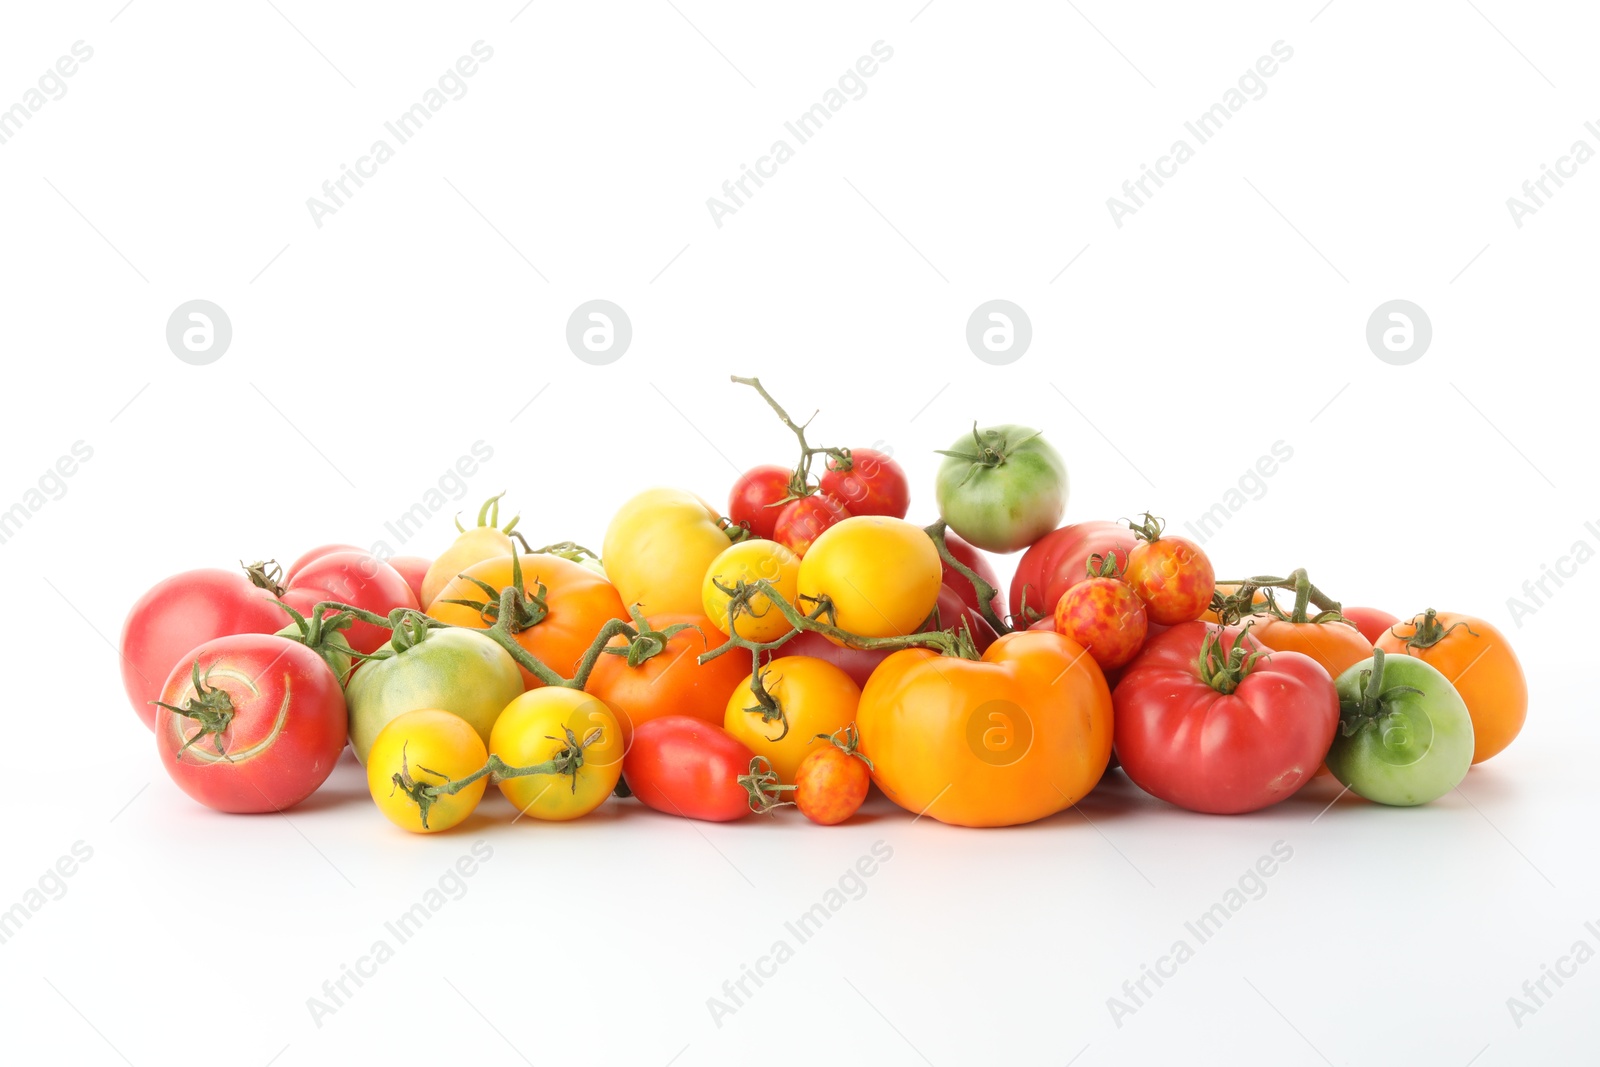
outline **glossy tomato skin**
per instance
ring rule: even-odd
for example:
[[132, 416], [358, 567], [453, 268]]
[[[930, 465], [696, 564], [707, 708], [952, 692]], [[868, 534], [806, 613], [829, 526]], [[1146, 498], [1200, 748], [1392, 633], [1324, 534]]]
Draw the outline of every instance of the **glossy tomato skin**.
[[941, 587], [941, 561], [936, 547], [923, 529], [903, 520], [880, 516], [853, 516], [826, 530], [801, 559], [797, 590], [802, 599], [827, 597], [834, 607], [834, 624], [840, 629], [866, 638], [909, 634], [922, 625], [936, 605]]
[[1251, 637], [1268, 649], [1281, 652], [1297, 652], [1308, 656], [1319, 663], [1333, 678], [1337, 678], [1351, 666], [1372, 657], [1372, 644], [1354, 627], [1338, 621], [1297, 623], [1269, 615], [1255, 615], [1245, 619]]
[[487, 746], [472, 725], [446, 711], [423, 707], [400, 715], [383, 727], [372, 745], [366, 767], [369, 792], [381, 812], [394, 824], [413, 833], [435, 833], [448, 830], [466, 820], [478, 806], [489, 782], [487, 777], [477, 779], [453, 794], [441, 794], [424, 817], [419, 804], [397, 788], [393, 775], [407, 773], [418, 783], [438, 784], [467, 777], [487, 763]]
[[[1521, 664], [1505, 635], [1484, 619], [1460, 613], [1437, 612], [1431, 619], [1426, 611], [1396, 626], [1382, 635], [1376, 645], [1392, 656], [1409, 655], [1423, 660], [1438, 669], [1459, 693], [1471, 714], [1475, 743], [1473, 763], [1479, 763], [1502, 751], [1519, 733], [1525, 721], [1528, 707], [1527, 683]], [[1417, 639], [1419, 627], [1435, 626], [1444, 635], [1429, 647], [1413, 647], [1409, 642]]]
[[157, 708], [150, 702], [158, 699], [170, 674], [192, 649], [215, 638], [242, 633], [273, 634], [291, 621], [271, 593], [254, 585], [242, 572], [211, 568], [182, 572], [157, 583], [134, 603], [124, 623], [119, 644], [122, 679], [130, 701], [144, 725], [154, 730]]
[[[1290, 651], [1264, 654], [1231, 694], [1221, 694], [1201, 678], [1196, 664], [1211, 624], [1196, 621], [1177, 625], [1146, 644], [1144, 651], [1125, 669], [1114, 694], [1116, 752], [1127, 775], [1145, 791], [1187, 810], [1216, 814], [1234, 814], [1257, 810], [1286, 799], [1313, 777], [1327, 753], [1339, 724], [1339, 700], [1328, 672], [1310, 658]], [[1237, 628], [1226, 628], [1222, 641], [1226, 649], [1243, 640], [1248, 648], [1260, 648]]]
[[835, 525], [850, 517], [850, 513], [841, 502], [827, 495], [818, 493], [797, 499], [784, 506], [775, 525], [773, 538], [798, 556], [803, 557], [821, 535]]
[[[953, 532], [945, 530], [945, 542], [952, 556], [997, 590], [990, 606], [997, 618], [1004, 618], [1005, 608], [1001, 598], [1001, 585], [993, 565], [983, 552]], [[957, 593], [966, 604], [975, 609], [979, 609], [980, 603], [975, 588], [969, 579], [944, 562], [941, 555], [942, 581]]]
[[499, 528], [491, 525], [482, 525], [465, 529], [448, 548], [430, 564], [424, 575], [418, 595], [419, 604], [425, 609], [429, 607], [446, 585], [471, 566], [484, 561], [512, 554], [516, 544], [512, 537]]
[[[940, 513], [952, 530], [981, 549], [1007, 554], [1027, 547], [1054, 529], [1064, 513], [1068, 491], [1067, 469], [1059, 454], [1039, 433], [1031, 428], [1007, 424], [973, 431], [952, 444], [936, 476], [936, 498]], [[1005, 455], [1004, 461], [985, 465], [962, 457], [988, 453]]]
[[823, 746], [805, 757], [795, 775], [794, 803], [807, 818], [820, 825], [836, 825], [850, 818], [859, 810], [867, 795], [871, 781], [870, 772], [865, 761], [830, 742], [826, 743], [819, 739], [818, 744]]
[[358, 546], [345, 543], [331, 543], [318, 546], [306, 551], [299, 556], [285, 569], [282, 580], [286, 584], [290, 581], [311, 562], [323, 556], [338, 552], [348, 551], [357, 552], [365, 551]]
[[[542, 620], [514, 635], [517, 644], [563, 677], [573, 678], [577, 665], [607, 622], [629, 618], [618, 591], [607, 579], [580, 564], [547, 553], [515, 556], [522, 576], [522, 589], [531, 599], [542, 587], [547, 613]], [[489, 605], [491, 597], [474, 582], [482, 582], [501, 592], [512, 585], [515, 574], [512, 556], [508, 555], [476, 563], [443, 587], [427, 612], [432, 617], [452, 625], [488, 630], [497, 616], [498, 598], [494, 598], [492, 609], [473, 605]], [[532, 690], [545, 684], [530, 672], [523, 670], [524, 686]]]
[[1104, 556], [1115, 551], [1119, 561], [1126, 561], [1138, 540], [1132, 530], [1119, 523], [1096, 520], [1067, 525], [1047, 534], [1031, 546], [1020, 559], [1010, 587], [1009, 606], [1016, 625], [1030, 625], [1039, 618], [1051, 618], [1058, 602], [1068, 588], [1086, 579], [1088, 557], [1093, 554]]
[[625, 744], [615, 716], [605, 704], [589, 694], [563, 687], [548, 687], [527, 692], [510, 703], [495, 722], [488, 750], [514, 769], [546, 763], [568, 748], [568, 731], [584, 747], [582, 764], [573, 775], [529, 775], [500, 778], [497, 787], [522, 813], [541, 821], [569, 821], [590, 813], [611, 795], [621, 775]]
[[[346, 701], [337, 679], [322, 658], [304, 646], [275, 635], [240, 634], [212, 639], [194, 650], [172, 672], [163, 689], [162, 702], [183, 708], [196, 694], [193, 681], [196, 664], [204, 688], [226, 692], [235, 716], [221, 733], [185, 746], [198, 730], [194, 720], [161, 707], [155, 729], [160, 757], [169, 775], [190, 797], [215, 810], [239, 813], [277, 812], [304, 801], [326, 780], [344, 747], [347, 727]], [[220, 740], [223, 752], [219, 753], [213, 738]]]
[[1054, 630], [1085, 646], [1103, 670], [1119, 668], [1130, 662], [1142, 648], [1147, 637], [1148, 621], [1144, 603], [1130, 585], [1118, 578], [1096, 576], [1074, 586], [1059, 600], [1054, 617]]
[[1213, 565], [1202, 549], [1190, 539], [1173, 536], [1163, 536], [1156, 540], [1140, 542], [1128, 553], [1124, 578], [1146, 602], [1149, 619], [1168, 626], [1199, 619], [1209, 606], [1215, 586]]
[[906, 810], [956, 825], [979, 827], [1019, 825], [1060, 812], [1088, 793], [1101, 778], [1112, 751], [1111, 696], [1101, 671], [1080, 645], [1054, 632], [1021, 632], [1002, 636], [977, 661], [941, 656], [923, 648], [896, 651], [876, 670], [863, 690], [857, 715], [861, 752], [873, 761], [872, 777], [887, 797]]
[[1376, 720], [1359, 717], [1364, 685], [1376, 666], [1371, 658], [1351, 666], [1336, 681], [1343, 715], [1354, 732], [1346, 736], [1343, 730], [1335, 737], [1326, 765], [1341, 782], [1363, 798], [1388, 805], [1411, 806], [1428, 803], [1453, 790], [1468, 774], [1474, 751], [1474, 731], [1466, 704], [1446, 678], [1426, 661], [1406, 656], [1384, 656], [1381, 688], [1391, 694], [1383, 713]]
[[1397, 616], [1378, 608], [1356, 606], [1340, 608], [1341, 614], [1354, 625], [1371, 646], [1375, 646], [1384, 633], [1401, 622]]
[[[374, 741], [388, 723], [406, 712], [425, 709], [446, 711], [468, 722], [487, 745], [494, 722], [504, 708], [525, 690], [518, 665], [504, 649], [482, 632], [465, 629], [430, 629], [424, 639], [390, 656], [367, 661], [353, 673], [347, 687], [351, 745], [358, 759], [365, 763]], [[392, 643], [379, 652], [394, 652]]]
[[[408, 583], [395, 569], [371, 554], [359, 550], [332, 552], [315, 558], [304, 565], [286, 586], [282, 600], [309, 618], [316, 603], [330, 601], [345, 603], [385, 617], [396, 608], [418, 609], [418, 602]], [[391, 632], [388, 628], [357, 620], [344, 633], [351, 647], [358, 652], [370, 655], [388, 640]]]
[[422, 601], [422, 586], [428, 572], [432, 568], [433, 561], [422, 557], [400, 555], [390, 557], [386, 562], [404, 578], [416, 597], [419, 605], [425, 609], [427, 605]]
[[637, 604], [646, 615], [665, 613], [697, 613], [702, 610], [701, 591], [707, 568], [731, 542], [715, 509], [695, 494], [670, 488], [656, 488], [635, 495], [618, 510], [608, 526], [602, 548], [603, 568], [628, 608]]
[[727, 700], [723, 728], [767, 761], [782, 784], [794, 784], [799, 765], [824, 742], [818, 737], [846, 729], [856, 716], [861, 689], [840, 669], [823, 660], [807, 657], [787, 657], [761, 668], [762, 686], [782, 711], [782, 719], [766, 721], [751, 687], [755, 675], [748, 676]]
[[647, 807], [668, 814], [705, 821], [723, 822], [739, 819], [750, 813], [749, 794], [738, 782], [739, 776], [749, 773], [753, 752], [720, 727], [690, 716], [667, 716], [639, 725], [623, 762], [623, 775], [634, 796]]
[[851, 466], [848, 471], [839, 469], [840, 464], [831, 455], [827, 459], [826, 469], [819, 479], [819, 486], [822, 492], [840, 501], [851, 515], [878, 515], [904, 519], [908, 511], [910, 496], [908, 479], [903, 468], [886, 453], [870, 448], [850, 449]]
[[[673, 634], [661, 652], [642, 661], [638, 666], [630, 666], [625, 655], [603, 653], [587, 680], [585, 691], [603, 700], [616, 716], [625, 745], [630, 742], [635, 730], [644, 723], [667, 716], [687, 716], [720, 726], [729, 697], [748, 675], [751, 661], [750, 653], [737, 649], [701, 664], [697, 657], [727, 641], [705, 615], [687, 613], [650, 615], [646, 620], [653, 630], [664, 631], [673, 625], [686, 624], [690, 627]], [[624, 634], [612, 639], [608, 648], [625, 649], [629, 642]]]
[[770, 540], [774, 539], [774, 529], [789, 493], [792, 471], [780, 466], [767, 464], [750, 468], [736, 480], [730, 492], [728, 516], [733, 523], [746, 526], [755, 537]]
[[[762, 580], [773, 586], [779, 598], [791, 605], [795, 604], [800, 558], [777, 541], [747, 540], [729, 546], [713, 562], [706, 574], [702, 589], [702, 605], [706, 614], [721, 631], [730, 632], [729, 613], [731, 597], [724, 589], [735, 589], [741, 581], [751, 585]], [[769, 642], [794, 629], [767, 595], [757, 593], [750, 598], [747, 610], [740, 610], [731, 626], [742, 637], [758, 643]]]

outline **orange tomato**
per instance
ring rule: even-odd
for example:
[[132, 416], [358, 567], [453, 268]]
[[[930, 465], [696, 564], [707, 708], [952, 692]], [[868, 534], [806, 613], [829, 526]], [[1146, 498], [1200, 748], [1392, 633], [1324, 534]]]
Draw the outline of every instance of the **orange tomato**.
[[1459, 613], [1441, 613], [1431, 609], [1385, 631], [1376, 644], [1388, 654], [1407, 654], [1425, 661], [1445, 675], [1466, 704], [1474, 729], [1474, 765], [1503, 750], [1519, 734], [1526, 717], [1528, 698], [1526, 679], [1519, 661], [1504, 634], [1483, 619]]
[[[518, 644], [558, 673], [569, 678], [607, 620], [628, 618], [620, 596], [610, 582], [585, 566], [552, 555], [534, 554], [519, 557], [525, 595], [541, 599], [547, 612], [541, 620], [514, 635]], [[513, 556], [508, 555], [476, 563], [446, 584], [427, 612], [444, 623], [486, 630], [497, 620], [499, 593], [513, 583]], [[522, 668], [526, 689], [536, 689], [544, 684]], [[496, 591], [491, 596], [478, 582]]]
[[[1225, 596], [1230, 596], [1238, 591], [1239, 586], [1231, 583], [1217, 583], [1215, 587], [1215, 593]], [[1220, 620], [1213, 609], [1208, 606], [1201, 614], [1200, 618], [1204, 621], [1220, 624]], [[1266, 604], [1267, 596], [1265, 590], [1257, 589], [1252, 596], [1252, 605]]]
[[782, 784], [794, 784], [800, 764], [826, 742], [818, 738], [847, 728], [857, 713], [861, 690], [842, 669], [822, 659], [804, 656], [781, 657], [761, 668], [761, 685], [777, 706], [782, 716], [767, 722], [753, 690], [754, 674], [749, 674], [727, 700], [722, 725], [733, 736], [748, 746], [755, 755], [765, 757]]
[[1243, 620], [1251, 636], [1269, 651], [1302, 653], [1316, 661], [1335, 679], [1349, 667], [1372, 657], [1373, 647], [1355, 626], [1335, 621], [1316, 623], [1308, 621], [1299, 623], [1269, 615], [1252, 615]]
[[[638, 666], [630, 666], [626, 655], [603, 652], [587, 680], [586, 690], [606, 703], [616, 714], [626, 744], [631, 742], [633, 731], [644, 722], [670, 715], [686, 715], [721, 727], [728, 698], [750, 674], [753, 660], [748, 652], [737, 648], [701, 665], [697, 656], [726, 642], [726, 636], [715, 628], [706, 616], [695, 614], [660, 614], [647, 617], [648, 627], [660, 633], [677, 624], [691, 624], [668, 638], [662, 651], [642, 661]], [[626, 649], [630, 643], [626, 635], [617, 635], [607, 648]]]
[[1080, 644], [1050, 630], [1016, 632], [1000, 638], [976, 662], [913, 648], [894, 653], [875, 670], [862, 694], [857, 714], [861, 752], [873, 762], [873, 779], [890, 799], [907, 810], [956, 825], [982, 827], [1024, 824], [1066, 809], [1092, 789], [1108, 766], [1112, 742], [1112, 699], [1101, 670]]

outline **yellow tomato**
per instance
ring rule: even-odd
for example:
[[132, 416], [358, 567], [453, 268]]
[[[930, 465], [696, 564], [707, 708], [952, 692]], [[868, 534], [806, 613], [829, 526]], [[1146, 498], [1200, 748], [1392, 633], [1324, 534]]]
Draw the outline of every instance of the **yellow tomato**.
[[785, 656], [761, 668], [762, 687], [777, 704], [782, 716], [767, 720], [751, 686], [754, 676], [748, 677], [731, 695], [725, 713], [724, 728], [757, 755], [766, 758], [783, 784], [793, 784], [800, 763], [820, 745], [829, 744], [817, 735], [830, 735], [853, 722], [862, 690], [843, 670], [823, 660], [805, 656]]
[[[717, 587], [734, 588], [737, 582], [768, 581], [783, 599], [793, 604], [796, 598], [800, 558], [784, 545], [768, 540], [751, 540], [729, 546], [718, 555], [707, 571], [702, 588], [702, 604], [706, 614], [720, 631], [729, 633], [728, 608], [731, 596]], [[756, 594], [748, 599], [749, 612], [741, 610], [734, 620], [738, 635], [756, 642], [771, 641], [789, 632], [793, 627], [765, 594]]]
[[482, 561], [510, 555], [513, 550], [513, 541], [509, 535], [517, 523], [517, 517], [511, 518], [503, 528], [498, 527], [499, 494], [484, 502], [479, 512], [477, 526], [461, 531], [455, 542], [434, 560], [424, 576], [420, 591], [420, 605], [425, 611], [438, 596], [443, 587], [464, 570]]
[[485, 790], [487, 777], [476, 780], [454, 794], [439, 795], [428, 802], [418, 800], [407, 790], [464, 778], [486, 766], [488, 756], [483, 742], [474, 726], [452, 713], [436, 709], [420, 709], [404, 713], [388, 723], [377, 736], [367, 756], [366, 767], [369, 790], [378, 807], [389, 820], [410, 832], [431, 833], [450, 829], [465, 820], [477, 808]]
[[[802, 598], [827, 597], [834, 607], [834, 625], [862, 637], [885, 637], [912, 633], [925, 621], [937, 603], [942, 577], [941, 560], [937, 549], [925, 531], [911, 522], [884, 516], [858, 516], [847, 518], [821, 533], [800, 562], [797, 591]], [[809, 613], [815, 605], [806, 601], [798, 606]]]
[[605, 571], [627, 606], [638, 604], [646, 615], [669, 613], [701, 613], [701, 586], [709, 565], [730, 543], [720, 524], [721, 515], [700, 497], [683, 490], [659, 488], [644, 491], [631, 499], [615, 514], [606, 532], [601, 553]]
[[625, 744], [616, 717], [602, 701], [582, 691], [559, 687], [546, 687], [525, 693], [508, 704], [497, 720], [491, 736], [489, 751], [512, 768], [523, 768], [551, 762], [571, 764], [570, 769], [513, 777], [499, 777], [499, 789], [518, 809], [535, 818], [548, 821], [566, 821], [586, 815], [603, 803], [615, 788], [621, 774]]

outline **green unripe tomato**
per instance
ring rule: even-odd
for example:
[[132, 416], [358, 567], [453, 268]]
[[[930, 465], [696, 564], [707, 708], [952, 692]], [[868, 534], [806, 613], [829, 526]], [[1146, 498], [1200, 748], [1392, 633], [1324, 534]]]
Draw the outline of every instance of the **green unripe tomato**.
[[1043, 438], [1039, 430], [1007, 424], [974, 430], [940, 453], [946, 457], [936, 477], [936, 500], [941, 515], [952, 531], [983, 550], [1005, 553], [1021, 550], [1057, 527], [1064, 513], [1068, 494], [1068, 475], [1062, 458]]
[[1387, 805], [1410, 806], [1428, 803], [1453, 790], [1465, 777], [1473, 759], [1474, 741], [1472, 722], [1465, 703], [1446, 676], [1422, 659], [1397, 655], [1385, 656], [1379, 649], [1373, 658], [1351, 666], [1335, 680], [1341, 706], [1341, 724], [1325, 763], [1337, 779], [1363, 798]]

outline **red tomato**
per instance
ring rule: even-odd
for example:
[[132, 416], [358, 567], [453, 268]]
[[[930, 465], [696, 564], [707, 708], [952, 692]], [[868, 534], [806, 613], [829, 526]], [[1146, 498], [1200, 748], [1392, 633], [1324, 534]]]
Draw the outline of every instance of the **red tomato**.
[[[1340, 701], [1327, 671], [1309, 657], [1294, 652], [1272, 652], [1241, 666], [1235, 658], [1221, 670], [1217, 661], [1242, 643], [1241, 653], [1262, 648], [1237, 627], [1222, 628], [1198, 621], [1177, 625], [1152, 641], [1124, 671], [1113, 695], [1115, 750], [1127, 775], [1146, 792], [1189, 810], [1223, 815], [1258, 810], [1286, 799], [1312, 778], [1327, 754], [1340, 723]], [[1213, 655], [1202, 661], [1209, 635], [1218, 635]]]
[[867, 448], [850, 449], [850, 466], [847, 471], [831, 454], [827, 459], [827, 470], [819, 477], [819, 485], [822, 492], [835, 498], [853, 515], [878, 515], [904, 519], [909, 507], [909, 484], [903, 468], [886, 453]]
[[784, 506], [777, 520], [772, 539], [787, 546], [798, 556], [802, 556], [823, 532], [844, 519], [850, 517], [850, 513], [839, 501], [823, 494], [813, 494], [793, 501]]
[[355, 545], [340, 543], [331, 543], [318, 546], [303, 553], [283, 571], [282, 583], [286, 584], [294, 579], [305, 566], [317, 559], [334, 553], [347, 551], [360, 552], [365, 550]]
[[750, 795], [738, 779], [749, 772], [754, 753], [721, 727], [689, 716], [667, 716], [642, 723], [634, 730], [632, 744], [624, 758], [623, 775], [634, 796], [647, 807], [669, 814], [707, 821], [734, 821], [750, 813]]
[[1209, 608], [1215, 585], [1214, 569], [1207, 556], [1197, 544], [1186, 538], [1161, 535], [1158, 520], [1150, 520], [1147, 527], [1155, 536], [1136, 545], [1126, 557], [1125, 580], [1146, 603], [1150, 619], [1168, 626], [1197, 619]]
[[[323, 601], [338, 601], [382, 616], [399, 607], [420, 610], [418, 601], [406, 579], [390, 565], [365, 552], [357, 550], [333, 552], [316, 558], [305, 564], [283, 590], [282, 600], [308, 617], [316, 604]], [[372, 654], [389, 639], [391, 632], [388, 628], [357, 620], [344, 633], [354, 651]]]
[[239, 571], [208, 568], [183, 572], [159, 582], [135, 602], [124, 623], [119, 644], [122, 678], [129, 699], [144, 725], [154, 729], [157, 709], [150, 702], [160, 698], [166, 679], [190, 650], [215, 638], [242, 633], [272, 634], [291, 621], [271, 593], [254, 585]]
[[1143, 646], [1147, 636], [1148, 622], [1144, 603], [1131, 586], [1119, 578], [1099, 575], [1075, 585], [1062, 596], [1056, 608], [1053, 621], [1055, 630], [1084, 646], [1104, 670], [1122, 667], [1134, 659]]
[[1354, 625], [1367, 641], [1375, 645], [1384, 634], [1402, 621], [1396, 616], [1379, 608], [1358, 607], [1341, 607], [1340, 611], [1343, 616]]
[[163, 689], [155, 728], [161, 761], [174, 781], [192, 798], [219, 811], [246, 813], [279, 812], [307, 798], [326, 780], [345, 745], [348, 727], [346, 704], [337, 677], [316, 653], [296, 642], [270, 635], [243, 634], [218, 638], [201, 645], [174, 668]]
[[730, 493], [727, 517], [736, 525], [747, 525], [753, 535], [770, 540], [774, 538], [774, 528], [785, 505], [783, 501], [790, 495], [790, 482], [795, 472], [780, 466], [768, 464], [750, 468], [736, 480]]
[[1051, 618], [1058, 602], [1067, 589], [1086, 578], [1086, 566], [1089, 555], [1116, 552], [1119, 560], [1125, 560], [1137, 542], [1137, 536], [1126, 526], [1108, 521], [1088, 521], [1061, 527], [1034, 543], [1020, 559], [1010, 587], [1009, 607], [1016, 625], [1029, 625], [1039, 617]]
[[931, 631], [936, 628], [947, 629], [959, 626], [964, 618], [979, 654], [983, 653], [998, 637], [993, 628], [976, 609], [967, 605], [957, 590], [948, 585], [941, 585], [935, 616], [923, 626], [921, 632]]
[[[771, 659], [792, 656], [805, 656], [824, 660], [840, 668], [859, 686], [864, 687], [874, 668], [892, 653], [888, 650], [866, 650], [841, 647], [816, 631], [803, 631], [787, 641], [774, 652], [766, 654], [768, 663]], [[728, 656], [741, 655], [729, 652]]]
[[[996, 616], [1003, 618], [1005, 610], [1000, 595], [1000, 582], [993, 566], [982, 551], [947, 529], [945, 535], [946, 544], [952, 556], [976, 573], [998, 591], [990, 605]], [[956, 591], [964, 602], [976, 610], [980, 606], [976, 591], [970, 580], [946, 563], [942, 563], [944, 583]]]

